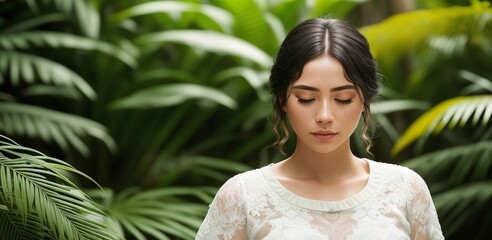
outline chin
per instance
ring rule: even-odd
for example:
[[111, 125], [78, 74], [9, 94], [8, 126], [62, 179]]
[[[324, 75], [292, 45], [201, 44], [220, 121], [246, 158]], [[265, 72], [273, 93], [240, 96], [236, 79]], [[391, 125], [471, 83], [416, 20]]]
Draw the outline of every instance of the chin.
[[321, 147], [310, 148], [315, 152], [321, 154], [329, 154], [335, 152], [338, 148], [331, 147], [327, 147], [319, 146]]

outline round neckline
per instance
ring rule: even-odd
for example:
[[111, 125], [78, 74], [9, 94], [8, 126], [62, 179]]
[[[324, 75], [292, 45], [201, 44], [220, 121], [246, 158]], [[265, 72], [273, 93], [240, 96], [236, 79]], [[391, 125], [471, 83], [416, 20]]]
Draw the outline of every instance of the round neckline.
[[369, 176], [368, 181], [362, 190], [350, 197], [342, 200], [332, 201], [327, 201], [311, 199], [300, 196], [290, 191], [282, 185], [275, 175], [272, 168], [273, 164], [269, 164], [261, 169], [262, 174], [270, 189], [281, 198], [287, 202], [296, 206], [310, 210], [334, 212], [347, 210], [355, 207], [363, 203], [372, 196], [375, 191], [379, 181], [379, 168], [375, 166], [376, 162], [365, 158], [369, 165]]

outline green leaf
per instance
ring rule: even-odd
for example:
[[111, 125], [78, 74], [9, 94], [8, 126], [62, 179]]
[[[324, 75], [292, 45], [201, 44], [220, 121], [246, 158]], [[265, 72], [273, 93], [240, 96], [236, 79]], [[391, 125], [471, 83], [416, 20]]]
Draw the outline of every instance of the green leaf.
[[133, 17], [150, 14], [163, 14], [163, 13], [175, 15], [175, 14], [185, 12], [194, 12], [199, 13], [213, 21], [218, 25], [226, 32], [231, 32], [231, 23], [233, 23], [233, 16], [228, 12], [221, 8], [216, 7], [212, 5], [193, 3], [173, 1], [153, 1], [139, 4], [123, 10], [111, 16], [110, 21], [122, 21], [127, 19]]
[[97, 51], [116, 58], [131, 67], [137, 67], [137, 60], [128, 52], [109, 43], [99, 40], [92, 39], [71, 34], [58, 32], [40, 31], [25, 31], [25, 32], [6, 34], [0, 35], [0, 48], [7, 50], [22, 49], [26, 49], [34, 46], [38, 47], [45, 46], [56, 48], [69, 48], [78, 50]]
[[61, 20], [66, 20], [66, 15], [59, 13], [52, 13], [54, 14], [49, 14], [30, 18], [24, 21], [19, 23], [13, 24], [7, 28], [2, 30], [2, 34], [14, 33], [15, 32], [25, 31], [29, 29], [32, 29], [38, 26], [49, 23], [63, 21]]
[[473, 84], [469, 86], [463, 90], [465, 95], [466, 94], [477, 93], [482, 93], [486, 91], [492, 93], [492, 81], [489, 80], [476, 74], [469, 71], [464, 70], [460, 70], [459, 74], [462, 78], [472, 83]]
[[[99, 34], [100, 24], [100, 16], [97, 10], [94, 5], [93, 1], [67, 0], [45, 0], [42, 4], [49, 4], [50, 2], [57, 8], [63, 12], [68, 16], [74, 16], [77, 21], [76, 21], [80, 26], [80, 28], [85, 35], [93, 38], [97, 38]], [[38, 8], [36, 3], [40, 2], [29, 1], [29, 4], [33, 7]]]
[[[9, 224], [16, 229], [7, 234], [15, 239], [15, 235], [26, 237], [33, 236], [44, 237], [47, 233], [54, 234], [48, 238], [58, 239], [119, 239], [104, 223], [103, 219], [107, 217], [97, 208], [95, 203], [90, 199], [74, 185], [58, 170], [68, 170], [72, 172], [80, 173], [79, 171], [57, 159], [49, 158], [35, 150], [11, 144], [0, 140], [0, 199], [4, 200], [9, 208], [6, 214], [4, 210], [0, 210], [0, 225]], [[92, 229], [87, 232], [87, 228]]]
[[200, 30], [174, 30], [168, 31], [147, 34], [139, 37], [134, 41], [140, 45], [152, 45], [160, 43], [170, 43], [185, 44], [192, 48], [198, 48], [218, 54], [222, 54], [236, 56], [256, 63], [265, 68], [269, 67], [272, 62], [272, 58], [260, 49], [253, 45], [239, 38], [216, 32]]
[[471, 34], [490, 30], [492, 8], [484, 7], [448, 7], [444, 8], [440, 8], [420, 10], [397, 14], [387, 18], [379, 23], [359, 29], [367, 38], [371, 46], [371, 50], [375, 58], [381, 61], [390, 62], [395, 60], [402, 56], [427, 46], [430, 40], [435, 37], [444, 36], [468, 36]]
[[482, 124], [484, 125], [488, 123], [492, 115], [492, 95], [478, 95], [476, 96], [464, 96], [452, 98], [440, 103], [423, 114], [408, 127], [392, 148], [391, 153], [394, 155], [398, 153], [403, 149], [416, 140], [426, 134], [433, 133], [437, 134], [445, 128], [452, 129], [458, 125], [463, 127], [470, 119], [472, 125], [478, 124], [480, 119]]
[[[7, 210], [0, 210], [0, 238], [3, 239], [15, 240], [32, 239], [45, 239], [54, 238], [49, 233], [47, 228], [39, 222], [35, 214], [26, 215], [26, 219], [22, 219], [17, 211], [13, 210], [5, 209]], [[24, 226], [29, 226], [28, 228]]]
[[[467, 184], [445, 192], [441, 194], [436, 194], [433, 198], [434, 203], [440, 215], [440, 220], [443, 228], [447, 229], [446, 235], [451, 236], [457, 231], [474, 215], [483, 214], [485, 209], [487, 212], [487, 204], [492, 198], [492, 182], [490, 181], [484, 181]], [[485, 221], [482, 226], [477, 226], [475, 227], [480, 228], [488, 226]]]
[[4, 102], [0, 104], [0, 130], [10, 134], [25, 135], [29, 137], [39, 137], [47, 141], [54, 141], [64, 150], [69, 151], [67, 143], [72, 145], [83, 155], [88, 156], [90, 152], [87, 146], [82, 140], [85, 136], [91, 136], [104, 142], [111, 151], [115, 151], [116, 145], [104, 126], [91, 120], [81, 117], [40, 107], [27, 105], [19, 103], [10, 103]]
[[188, 100], [195, 99], [211, 101], [220, 104], [234, 110], [237, 106], [237, 103], [228, 96], [219, 91], [212, 88], [194, 84], [167, 84], [160, 86], [152, 87], [148, 89], [141, 90], [129, 96], [112, 103], [112, 108], [145, 108], [166, 107], [178, 105]]
[[403, 162], [404, 165], [416, 171], [426, 179], [441, 178], [449, 179], [448, 181], [458, 184], [463, 183], [467, 177], [467, 179], [482, 180], [487, 178], [487, 174], [492, 164], [492, 159], [489, 157], [492, 156], [492, 141], [483, 141], [452, 147], [446, 148], [426, 154], [421, 155]]
[[235, 173], [244, 172], [251, 169], [250, 167], [242, 163], [236, 162], [230, 160], [211, 157], [195, 155], [190, 156], [185, 156], [172, 161], [164, 161], [163, 158], [159, 167], [162, 168], [169, 169], [163, 174], [159, 174], [159, 178], [160, 185], [169, 185], [180, 177], [185, 177], [191, 171], [197, 171], [193, 174], [207, 176], [208, 173], [213, 172], [216, 174], [211, 177], [221, 181], [226, 181], [230, 174], [226, 174], [229, 172]]
[[267, 101], [268, 97], [264, 89], [268, 81], [269, 72], [265, 71], [259, 71], [251, 68], [245, 67], [233, 67], [224, 70], [218, 73], [214, 78], [218, 81], [225, 81], [223, 80], [239, 77], [246, 80], [251, 87], [254, 88], [259, 98], [264, 101]]
[[358, 5], [370, 1], [368, 0], [315, 0], [311, 8], [311, 12], [310, 17], [316, 17], [328, 15], [334, 17], [341, 18], [345, 16], [354, 8]]
[[0, 64], [0, 72], [5, 74], [10, 73], [10, 79], [13, 85], [19, 85], [21, 80], [31, 84], [34, 80], [35, 73], [37, 73], [37, 77], [45, 83], [71, 88], [76, 88], [86, 96], [91, 99], [96, 99], [96, 93], [86, 81], [76, 73], [64, 66], [51, 60], [33, 55], [17, 52], [8, 51], [0, 53], [0, 61], [6, 64]]
[[193, 239], [194, 236], [208, 208], [206, 204], [194, 204], [183, 200], [183, 198], [195, 195], [198, 196], [205, 194], [205, 192], [195, 188], [181, 188], [173, 187], [150, 190], [141, 192], [135, 189], [128, 189], [117, 196], [111, 207], [111, 216], [116, 223], [121, 225], [129, 233], [138, 239], [144, 239], [144, 233], [149, 234], [159, 239], [170, 239], [170, 236], [175, 236], [181, 239]]
[[180, 82], [194, 83], [198, 83], [199, 82], [197, 78], [191, 73], [184, 70], [176, 69], [158, 69], [149, 71], [145, 72], [142, 72], [139, 76], [138, 74], [138, 79], [142, 81], [160, 80], [167, 81], [172, 80], [176, 80]]
[[244, 40], [271, 54], [275, 52], [283, 39], [285, 37], [283, 29], [280, 29], [278, 25], [284, 27], [275, 15], [268, 13], [267, 9], [267, 3], [263, 1], [247, 0], [237, 1], [219, 0], [215, 3], [233, 13], [234, 19], [234, 34], [236, 37]]
[[429, 105], [430, 104], [424, 101], [406, 100], [384, 100], [386, 101], [376, 102], [372, 104], [371, 105], [371, 112], [375, 114], [386, 114], [391, 113], [396, 111], [413, 110], [423, 110], [428, 109]]

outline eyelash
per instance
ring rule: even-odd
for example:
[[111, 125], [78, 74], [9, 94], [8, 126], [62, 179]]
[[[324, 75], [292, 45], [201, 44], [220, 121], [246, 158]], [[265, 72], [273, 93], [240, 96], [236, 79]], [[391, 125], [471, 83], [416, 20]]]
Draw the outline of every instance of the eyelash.
[[[353, 102], [352, 99], [335, 99], [336, 102], [340, 104], [347, 105], [345, 104], [349, 104]], [[316, 99], [304, 99], [298, 98], [298, 102], [301, 104], [306, 104], [310, 103]]]
[[335, 99], [335, 101], [341, 104], [345, 104], [344, 105], [352, 103], [352, 99], [347, 99], [341, 100], [343, 99]]
[[313, 101], [315, 100], [313, 99], [304, 99], [298, 98], [298, 102], [301, 104], [307, 104], [312, 102]]

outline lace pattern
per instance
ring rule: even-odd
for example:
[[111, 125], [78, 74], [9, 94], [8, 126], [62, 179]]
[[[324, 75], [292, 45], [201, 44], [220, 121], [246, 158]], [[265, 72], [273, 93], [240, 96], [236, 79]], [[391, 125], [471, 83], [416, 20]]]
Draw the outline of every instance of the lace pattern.
[[209, 211], [197, 234], [196, 239], [216, 240], [241, 239], [308, 239], [312, 240], [323, 239], [358, 239], [444, 239], [430, 194], [426, 185], [422, 178], [410, 169], [395, 165], [380, 163], [369, 160], [370, 168], [370, 176], [367, 186], [358, 194], [348, 199], [340, 201], [317, 201], [303, 198], [290, 192], [281, 185], [274, 176], [270, 166], [240, 174], [227, 181], [220, 189], [210, 207]]

